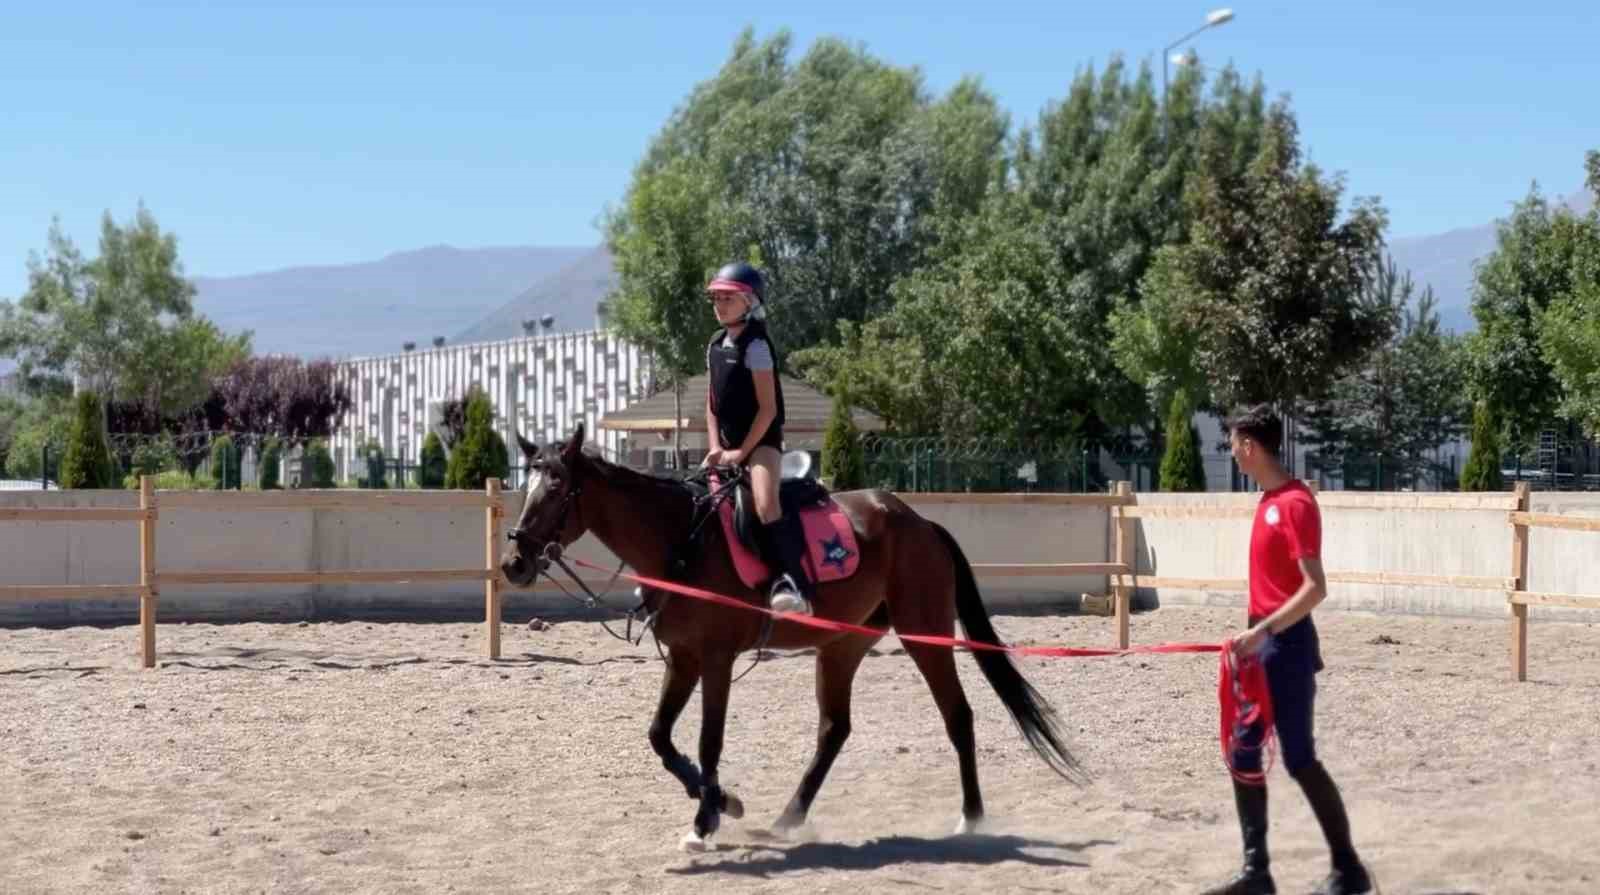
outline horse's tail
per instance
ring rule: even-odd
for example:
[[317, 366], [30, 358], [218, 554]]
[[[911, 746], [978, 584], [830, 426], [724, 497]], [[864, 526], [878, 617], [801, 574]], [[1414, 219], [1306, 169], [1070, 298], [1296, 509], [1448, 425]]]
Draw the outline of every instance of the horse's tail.
[[[1005, 652], [978, 649], [972, 651], [979, 667], [1009, 712], [1024, 737], [1033, 749], [1053, 770], [1070, 780], [1084, 780], [1084, 775], [1078, 762], [1066, 748], [1050, 705], [1023, 676]], [[985, 607], [970, 564], [961, 548], [949, 531], [936, 523], [931, 523], [949, 551], [956, 571], [956, 609], [967, 638], [982, 643], [1002, 646]]]

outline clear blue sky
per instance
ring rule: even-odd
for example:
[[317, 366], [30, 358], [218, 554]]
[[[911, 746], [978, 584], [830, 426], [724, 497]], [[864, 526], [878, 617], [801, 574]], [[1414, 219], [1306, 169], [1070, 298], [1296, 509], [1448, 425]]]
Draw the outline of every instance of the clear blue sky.
[[[1124, 4], [988, 0], [978, 3], [813, 0], [788, 6], [719, 2], [466, 4], [429, 7], [278, 0], [270, 5], [35, 3], [11, 4], [0, 37], [0, 297], [21, 294], [28, 251], [43, 250], [51, 215], [91, 254], [102, 211], [126, 219], [140, 200], [177, 236], [190, 275], [231, 275], [305, 264], [353, 262], [426, 245], [596, 244], [596, 214], [621, 196], [635, 159], [678, 101], [719, 67], [741, 26], [752, 24], [761, 37], [788, 26], [802, 49], [819, 35], [845, 36], [893, 63], [920, 66], [931, 89], [942, 91], [964, 74], [979, 74], [1021, 124], [1063, 93], [1074, 71], [1118, 52], [1159, 62], [1159, 48], [1199, 24], [1212, 4], [1166, 0]], [[1347, 172], [1350, 193], [1380, 196], [1390, 211], [1393, 236], [1415, 235], [1482, 223], [1502, 213], [1536, 179], [1550, 195], [1579, 189], [1583, 151], [1600, 146], [1595, 35], [1600, 19], [1591, 0], [1520, 4], [1433, 3], [1428, 11], [1392, 9], [1371, 0], [1264, 4], [1238, 0], [1235, 21], [1194, 39], [1203, 63], [1262, 72], [1270, 91], [1290, 93], [1310, 155], [1325, 168]]]

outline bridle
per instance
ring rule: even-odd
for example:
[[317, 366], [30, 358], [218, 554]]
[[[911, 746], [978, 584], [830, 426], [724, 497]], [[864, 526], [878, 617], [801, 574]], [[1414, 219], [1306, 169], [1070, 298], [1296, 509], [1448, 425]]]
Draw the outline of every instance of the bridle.
[[[600, 595], [595, 594], [564, 558], [560, 535], [565, 529], [569, 514], [576, 511], [581, 522], [581, 508], [577, 500], [583, 492], [580, 477], [562, 465], [560, 479], [567, 482], [551, 531], [552, 537], [537, 544], [531, 555], [534, 571], [533, 583], [542, 575], [550, 580], [563, 594], [593, 610], [597, 609], [627, 618], [628, 626], [624, 634], [616, 634], [603, 619], [602, 627], [615, 638], [636, 646], [653, 625], [655, 613], [648, 613], [637, 642], [630, 636], [633, 624], [644, 604], [624, 613], [604, 603], [626, 564], [621, 561]], [[586, 596], [580, 597], [570, 591], [549, 571], [552, 564], [559, 567]], [[532, 537], [520, 525], [507, 530], [507, 538], [521, 546]], [[535, 461], [529, 464], [530, 469], [550, 467], [549, 461]]]
[[[613, 631], [603, 618], [600, 623], [611, 637], [636, 646], [653, 630], [662, 610], [673, 593], [663, 590], [665, 599], [652, 610], [642, 596], [639, 605], [625, 612], [613, 608], [604, 602], [626, 566], [626, 560], [620, 562], [600, 595], [596, 595], [564, 558], [564, 549], [559, 539], [571, 512], [583, 513], [577, 499], [582, 495], [582, 478], [564, 464], [558, 464], [561, 474], [557, 478], [567, 483], [551, 531], [551, 539], [538, 543], [533, 555], [534, 575], [531, 585], [542, 575], [550, 580], [562, 593], [591, 610], [600, 610], [625, 619], [627, 626], [623, 635]], [[690, 478], [705, 481], [720, 470], [717, 485], [708, 487], [708, 493], [695, 499], [694, 521], [689, 537], [691, 542], [714, 516], [717, 503], [730, 498], [731, 492], [749, 475], [745, 468], [720, 467], [703, 469]], [[733, 681], [741, 679], [760, 662], [765, 645], [771, 636], [773, 623], [770, 617], [765, 622], [752, 664]], [[552, 565], [559, 567], [583, 593], [582, 597], [571, 592], [550, 571]], [[532, 536], [519, 525], [508, 530], [507, 538], [521, 546]], [[530, 462], [529, 469], [547, 468], [555, 464], [542, 460]], [[635, 620], [642, 624], [638, 639], [631, 637]], [[658, 654], [666, 662], [658, 636], [656, 642]]]
[[[532, 552], [535, 565], [535, 580], [539, 573], [546, 572], [551, 561], [560, 562], [561, 550], [559, 539], [560, 533], [564, 531], [569, 514], [576, 509], [581, 516], [581, 511], [576, 500], [582, 495], [582, 483], [579, 477], [568, 470], [562, 465], [560, 479], [567, 482], [554, 524], [551, 528], [552, 535], [550, 539], [537, 544], [537, 549]], [[507, 538], [521, 546], [532, 536], [519, 525], [508, 530]], [[529, 464], [529, 470], [547, 468], [551, 465], [548, 461], [534, 461]]]

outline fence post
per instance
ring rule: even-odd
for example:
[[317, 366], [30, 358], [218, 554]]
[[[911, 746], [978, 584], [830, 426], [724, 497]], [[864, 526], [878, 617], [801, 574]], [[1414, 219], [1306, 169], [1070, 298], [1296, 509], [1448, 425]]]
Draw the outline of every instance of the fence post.
[[[1513, 672], [1517, 681], [1526, 681], [1527, 669], [1527, 635], [1528, 605], [1512, 603], [1511, 607], [1512, 613], [1512, 630], [1511, 657]], [[1529, 535], [1529, 525], [1514, 524], [1511, 560], [1512, 566], [1511, 570], [1514, 581], [1513, 593], [1526, 590], [1527, 582]], [[1530, 508], [1530, 484], [1519, 480], [1514, 487], [1517, 500], [1517, 512], [1527, 513]]]
[[499, 660], [501, 650], [501, 610], [499, 598], [497, 551], [501, 505], [501, 481], [492, 475], [486, 481], [485, 490], [487, 501], [485, 513], [485, 567], [487, 574], [484, 585], [487, 641], [487, 655], [490, 660]]
[[1116, 496], [1121, 499], [1115, 508], [1116, 525], [1115, 540], [1116, 562], [1127, 567], [1130, 573], [1126, 578], [1118, 576], [1114, 591], [1114, 609], [1118, 649], [1128, 649], [1130, 642], [1130, 622], [1131, 600], [1133, 590], [1131, 573], [1135, 568], [1136, 539], [1135, 520], [1126, 514], [1125, 508], [1132, 498], [1131, 482], [1117, 481], [1115, 491]]
[[150, 669], [156, 666], [155, 625], [157, 602], [156, 569], [155, 565], [156, 507], [152, 476], [140, 475], [140, 508], [146, 515], [140, 519], [140, 592], [141, 660], [143, 668]]

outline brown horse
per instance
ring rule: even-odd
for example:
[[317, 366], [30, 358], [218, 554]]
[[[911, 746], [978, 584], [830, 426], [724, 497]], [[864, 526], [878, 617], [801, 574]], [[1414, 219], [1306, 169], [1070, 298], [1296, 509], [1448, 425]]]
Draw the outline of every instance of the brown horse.
[[[816, 648], [816, 694], [820, 716], [815, 756], [775, 828], [788, 831], [802, 824], [830, 768], [851, 731], [850, 705], [854, 675], [878, 637], [833, 633], [781, 619], [765, 632], [764, 616], [683, 597], [669, 599], [646, 588], [648, 608], [659, 611], [654, 632], [666, 649], [666, 674], [648, 739], [666, 767], [700, 803], [685, 848], [700, 847], [719, 827], [721, 814], [742, 817], [743, 804], [719, 785], [718, 771], [733, 669], [738, 654], [762, 646], [778, 649]], [[540, 559], [551, 543], [567, 546], [589, 531], [641, 576], [670, 579], [671, 555], [699, 519], [695, 494], [685, 482], [635, 472], [584, 451], [584, 429], [581, 423], [567, 442], [540, 448], [517, 436], [530, 472], [524, 504], [500, 567], [513, 586], [529, 587], [547, 564]], [[866, 490], [832, 495], [850, 520], [859, 544], [859, 567], [852, 577], [819, 585], [815, 605], [819, 617], [907, 633], [952, 636], [957, 616], [971, 640], [999, 644], [967, 559], [950, 533], [884, 490]], [[964, 799], [957, 833], [974, 831], [984, 812], [976, 765], [973, 719], [950, 649], [907, 643], [905, 649], [927, 681], [957, 755]], [[1005, 652], [976, 650], [973, 657], [1030, 745], [1054, 770], [1071, 779], [1078, 765], [1065, 747], [1048, 704], [1022, 676]], [[765, 596], [744, 586], [735, 570], [719, 525], [710, 524], [704, 545], [684, 583], [765, 606]], [[698, 683], [702, 688], [703, 715], [698, 767], [674, 747], [670, 732]]]

